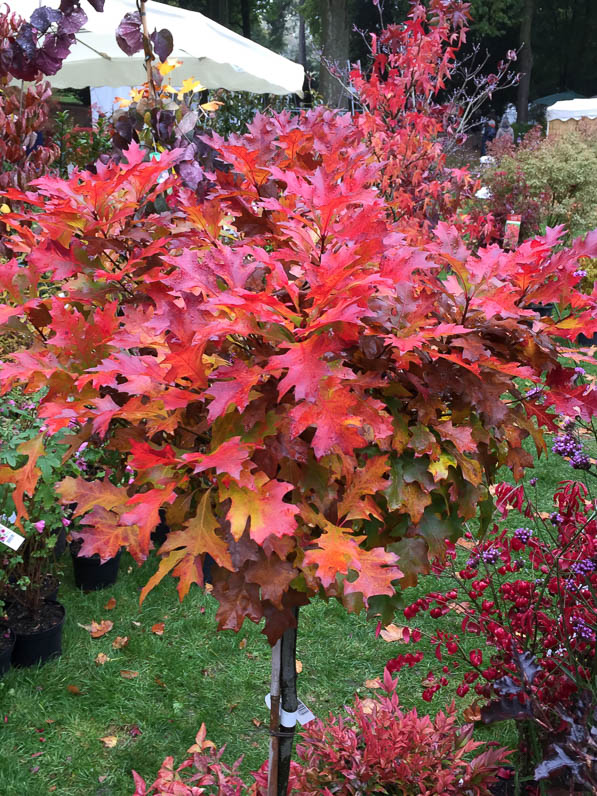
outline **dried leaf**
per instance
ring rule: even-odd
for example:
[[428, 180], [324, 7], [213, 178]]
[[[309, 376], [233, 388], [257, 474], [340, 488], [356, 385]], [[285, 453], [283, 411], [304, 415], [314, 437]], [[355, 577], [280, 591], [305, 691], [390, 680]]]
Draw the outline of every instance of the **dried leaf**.
[[112, 644], [112, 648], [116, 650], [121, 649], [128, 644], [129, 640], [129, 636], [120, 637], [122, 636], [117, 636], [115, 640], [114, 640]]
[[374, 679], [369, 679], [365, 681], [365, 687], [366, 687], [370, 689], [378, 689], [382, 687], [382, 684], [378, 677]]
[[372, 699], [368, 698], [360, 701], [360, 705], [362, 710], [364, 714], [371, 714], [374, 710], [377, 703]]
[[248, 639], [244, 638], [239, 642], [239, 649], [241, 649], [241, 650], [245, 648], [247, 644], [247, 640]]
[[303, 671], [303, 665], [301, 661], [297, 659], [296, 662], [296, 673], [299, 674]]
[[110, 659], [105, 653], [100, 652], [96, 657], [94, 662], [98, 665], [103, 665], [111, 660]]
[[164, 632], [165, 628], [165, 623], [163, 622], [159, 622], [154, 624], [151, 628], [151, 632], [155, 634], [155, 635], [162, 636]]
[[99, 775], [98, 778], [98, 782], [101, 784], [106, 781], [107, 777], [107, 775]]
[[113, 748], [117, 745], [118, 740], [117, 736], [112, 735], [110, 736], [106, 736], [99, 739], [103, 744], [107, 748]]
[[130, 670], [121, 670], [120, 673], [121, 677], [125, 679], [133, 679], [137, 677], [138, 677], [139, 673], [138, 671]]
[[479, 706], [476, 701], [474, 702], [466, 708], [463, 712], [463, 716], [466, 722], [471, 723], [475, 722], [480, 721], [481, 717], [481, 711]]
[[79, 687], [75, 685], [67, 685], [67, 691], [73, 695], [79, 696], [83, 694], [82, 693]]
[[256, 727], [260, 727], [263, 723], [262, 721], [256, 718], [252, 718], [251, 720], [252, 724]]
[[380, 631], [381, 638], [387, 642], [401, 642], [408, 643], [410, 636], [410, 629], [405, 626], [397, 626], [394, 624], [389, 624]]
[[157, 676], [154, 678], [154, 682], [159, 686], [164, 688], [166, 687], [166, 683], [158, 677]]
[[99, 624], [93, 620], [90, 625], [86, 625], [78, 623], [80, 627], [88, 631], [92, 638], [100, 638], [109, 632], [113, 627], [113, 622], [109, 620], [102, 620]]
[[104, 608], [106, 610], [112, 610], [115, 608], [116, 604], [116, 599], [112, 596], [105, 605]]

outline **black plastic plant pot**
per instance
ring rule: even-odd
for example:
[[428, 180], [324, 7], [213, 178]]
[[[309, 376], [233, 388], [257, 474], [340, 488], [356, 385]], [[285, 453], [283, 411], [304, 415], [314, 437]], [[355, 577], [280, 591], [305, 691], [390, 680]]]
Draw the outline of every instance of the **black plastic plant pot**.
[[78, 556], [71, 546], [71, 553], [76, 587], [85, 591], [93, 591], [103, 589], [114, 584], [117, 580], [121, 555], [121, 551], [113, 558], [109, 559], [103, 563], [98, 555], [93, 556], [89, 558]]
[[0, 678], [10, 669], [11, 663], [11, 659], [15, 643], [15, 637], [13, 632], [10, 628], [0, 626]]
[[62, 633], [65, 616], [65, 609], [60, 603], [53, 601], [45, 601], [42, 616], [36, 617], [37, 623], [42, 629], [35, 629], [36, 622], [32, 621], [23, 625], [19, 622], [12, 626], [16, 639], [11, 659], [13, 667], [30, 667], [58, 657], [62, 654]]

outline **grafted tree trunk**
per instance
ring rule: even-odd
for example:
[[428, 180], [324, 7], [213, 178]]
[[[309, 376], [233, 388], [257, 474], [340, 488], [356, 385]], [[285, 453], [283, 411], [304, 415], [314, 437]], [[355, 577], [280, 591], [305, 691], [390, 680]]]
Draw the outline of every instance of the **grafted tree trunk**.
[[[296, 653], [297, 625], [285, 631], [281, 639], [272, 650], [272, 666], [270, 728], [272, 735], [270, 742], [268, 796], [287, 796], [290, 768], [296, 721], [284, 720], [286, 714], [296, 714], [298, 707], [296, 668]], [[294, 608], [295, 621], [298, 623], [298, 608]]]
[[535, 7], [535, 0], [524, 0], [523, 13], [520, 30], [520, 42], [521, 48], [519, 56], [520, 81], [518, 85], [517, 100], [517, 121], [521, 123], [528, 123], [528, 107], [531, 75], [533, 62], [532, 47], [531, 39], [533, 19]]
[[348, 97], [340, 82], [329, 71], [330, 67], [339, 69], [344, 76], [344, 83], [347, 79], [347, 64], [349, 56], [349, 26], [347, 0], [320, 0], [320, 9], [322, 29], [322, 59], [320, 67], [320, 91], [326, 104], [332, 107], [348, 107]]

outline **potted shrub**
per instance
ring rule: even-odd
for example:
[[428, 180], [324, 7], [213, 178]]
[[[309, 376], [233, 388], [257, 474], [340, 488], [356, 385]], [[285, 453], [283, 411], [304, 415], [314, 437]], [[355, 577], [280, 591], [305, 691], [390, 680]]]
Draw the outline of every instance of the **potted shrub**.
[[6, 621], [14, 633], [16, 641], [12, 655], [13, 662], [19, 665], [31, 665], [59, 653], [64, 610], [56, 601], [59, 583], [54, 570], [56, 552], [66, 544], [66, 530], [70, 522], [55, 496], [55, 482], [69, 472], [74, 472], [72, 465], [62, 465], [62, 457], [67, 447], [64, 434], [45, 439], [43, 421], [37, 417], [38, 395], [29, 396], [12, 390], [0, 411], [0, 506], [2, 524], [23, 536], [24, 540], [16, 550], [2, 544], [2, 568], [0, 572], [0, 592], [5, 604]]

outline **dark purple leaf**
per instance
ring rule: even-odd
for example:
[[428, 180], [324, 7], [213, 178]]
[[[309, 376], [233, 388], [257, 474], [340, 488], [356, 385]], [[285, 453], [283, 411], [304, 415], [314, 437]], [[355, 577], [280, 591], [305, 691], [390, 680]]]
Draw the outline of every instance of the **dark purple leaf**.
[[84, 11], [80, 8], [75, 8], [71, 13], [65, 14], [61, 23], [59, 26], [59, 33], [68, 34], [77, 34], [88, 20], [88, 18]]
[[72, 11], [80, 6], [80, 0], [61, 0], [59, 8], [64, 14], [70, 14]]
[[116, 30], [116, 39], [119, 46], [126, 54], [130, 56], [143, 49], [143, 39], [141, 18], [139, 12], [135, 12], [126, 14]]
[[573, 774], [578, 774], [580, 770], [580, 762], [572, 760], [569, 756], [559, 745], [554, 744], [553, 748], [555, 752], [554, 756], [543, 761], [536, 767], [534, 774], [536, 780], [548, 778], [553, 772], [564, 767], [568, 768]]
[[186, 187], [190, 188], [191, 190], [195, 191], [202, 180], [204, 175], [202, 167], [194, 160], [180, 162], [176, 168]]
[[24, 23], [21, 27], [19, 32], [15, 39], [23, 54], [28, 60], [34, 60], [37, 48], [37, 30], [29, 23]]
[[515, 683], [510, 677], [506, 676], [494, 681], [493, 688], [498, 696], [515, 695], [521, 692], [521, 688], [519, 684]]
[[159, 30], [161, 31], [154, 30], [150, 37], [155, 52], [158, 56], [161, 62], [165, 62], [173, 50], [173, 38], [171, 32], [166, 29]]
[[540, 669], [540, 667], [536, 662], [535, 656], [529, 652], [525, 652], [521, 653], [516, 650], [513, 650], [513, 657], [520, 671], [527, 683], [532, 684], [533, 680]]
[[45, 6], [35, 9], [30, 20], [32, 25], [41, 33], [45, 33], [52, 24], [59, 23], [61, 22], [63, 15], [61, 11]]
[[88, 1], [93, 8], [98, 12], [102, 12], [104, 10], [104, 6], [105, 0], [88, 0]]
[[7, 72], [11, 74], [14, 78], [30, 81], [34, 80], [38, 74], [39, 69], [35, 61], [32, 61], [26, 58], [21, 48], [14, 42], [9, 42], [10, 50], [10, 57], [7, 53], [8, 48], [2, 52], [4, 62], [7, 66]]
[[490, 724], [498, 721], [509, 720], [517, 720], [526, 719], [532, 717], [532, 711], [527, 701], [522, 705], [517, 698], [509, 699], [503, 697], [498, 701], [494, 700], [487, 705], [481, 708], [481, 718], [484, 724]]
[[74, 42], [74, 36], [66, 34], [50, 34], [45, 37], [44, 42], [37, 55], [36, 62], [40, 71], [47, 75], [52, 75], [57, 73], [60, 69], [64, 61], [70, 52], [70, 48]]

